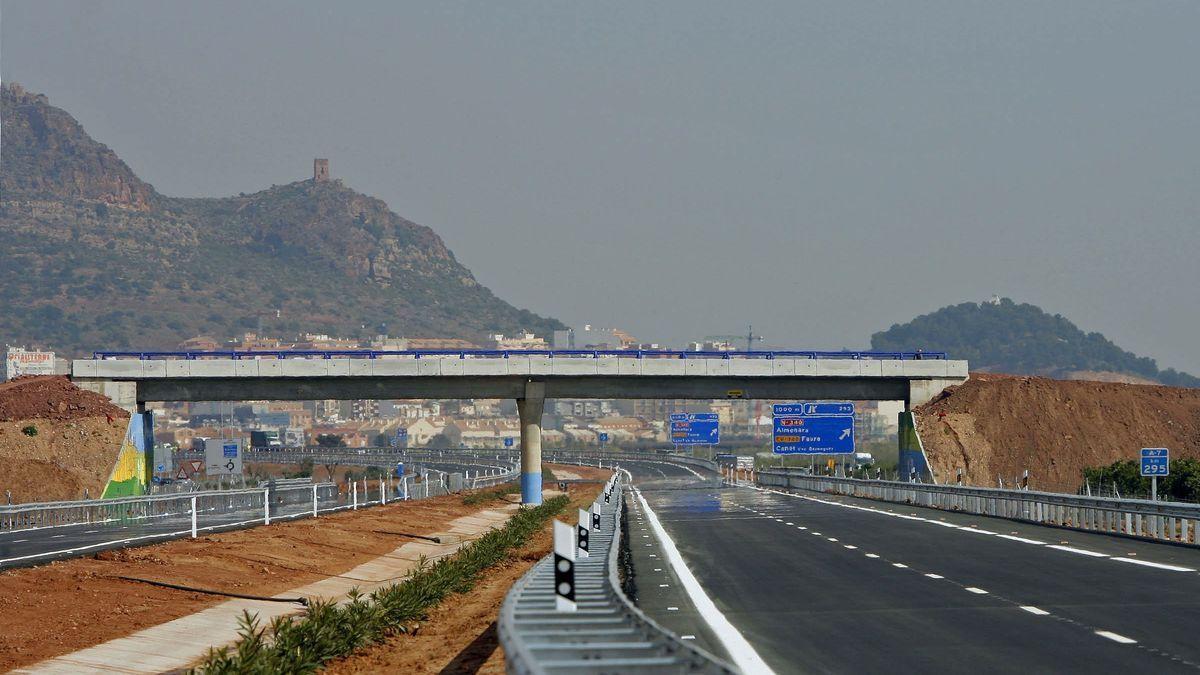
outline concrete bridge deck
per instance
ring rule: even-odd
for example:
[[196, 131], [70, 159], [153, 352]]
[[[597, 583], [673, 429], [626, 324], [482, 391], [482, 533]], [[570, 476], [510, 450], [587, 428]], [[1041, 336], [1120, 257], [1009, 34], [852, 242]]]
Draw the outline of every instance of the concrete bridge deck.
[[721, 398], [902, 400], [914, 405], [924, 402], [946, 386], [966, 380], [967, 362], [949, 359], [756, 357], [675, 356], [646, 358], [606, 355], [589, 356], [523, 355], [485, 356], [453, 354], [367, 358], [279, 358], [273, 355], [231, 358], [118, 358], [77, 360], [72, 363], [71, 378], [81, 383], [134, 382], [136, 402], [163, 400], [294, 400], [340, 398], [360, 399], [449, 398], [522, 398], [527, 381], [543, 381], [549, 398]]

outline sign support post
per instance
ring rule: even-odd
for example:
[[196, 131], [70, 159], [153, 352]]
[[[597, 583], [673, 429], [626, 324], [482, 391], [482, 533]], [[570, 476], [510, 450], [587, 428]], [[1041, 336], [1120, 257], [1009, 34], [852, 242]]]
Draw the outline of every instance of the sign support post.
[[1157, 501], [1157, 480], [1159, 476], [1169, 476], [1169, 450], [1165, 448], [1143, 448], [1140, 452], [1140, 475], [1144, 477], [1151, 476], [1151, 501]]

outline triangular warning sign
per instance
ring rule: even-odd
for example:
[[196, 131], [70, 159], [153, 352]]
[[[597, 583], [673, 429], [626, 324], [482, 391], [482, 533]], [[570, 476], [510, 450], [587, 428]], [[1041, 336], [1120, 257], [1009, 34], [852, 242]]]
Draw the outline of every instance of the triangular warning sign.
[[187, 471], [185, 467], [181, 466], [178, 471], [176, 475], [176, 479], [181, 480], [185, 480], [189, 478]]
[[191, 460], [190, 464], [192, 471], [192, 473], [196, 473], [200, 472], [203, 466], [203, 462], [200, 460]]

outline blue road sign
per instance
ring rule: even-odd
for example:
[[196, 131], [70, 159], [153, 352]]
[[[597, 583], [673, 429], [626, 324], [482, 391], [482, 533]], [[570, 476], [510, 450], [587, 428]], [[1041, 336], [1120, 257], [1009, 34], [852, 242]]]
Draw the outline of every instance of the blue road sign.
[[1164, 476], [1169, 475], [1169, 450], [1166, 448], [1143, 448], [1140, 452], [1140, 472], [1141, 476]]
[[609, 438], [609, 433], [602, 432], [598, 434], [599, 443], [603, 443], [608, 442]]
[[513, 447], [514, 443], [513, 437], [505, 437], [503, 441], [504, 447]]
[[238, 443], [227, 443], [223, 445], [223, 456], [227, 458], [236, 458], [238, 455]]
[[855, 411], [853, 402], [809, 402], [801, 403], [773, 404], [773, 416], [785, 416], [842, 415], [853, 415]]
[[717, 413], [675, 413], [670, 415], [670, 441], [676, 445], [714, 445], [719, 443], [719, 422]]
[[822, 416], [776, 415], [774, 419], [773, 432], [773, 450], [775, 454], [850, 454], [854, 452], [854, 417], [850, 415], [830, 415]]
[[403, 478], [405, 470], [403, 463], [397, 463], [395, 471], [396, 478]]

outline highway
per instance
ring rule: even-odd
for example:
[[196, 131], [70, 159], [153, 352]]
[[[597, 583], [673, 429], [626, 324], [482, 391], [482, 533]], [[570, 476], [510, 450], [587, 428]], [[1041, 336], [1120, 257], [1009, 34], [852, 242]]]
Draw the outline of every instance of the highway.
[[[975, 671], [979, 672], [1196, 671], [1200, 666], [1200, 550], [816, 493], [779, 494], [750, 487], [714, 487], [687, 467], [631, 462], [622, 464], [704, 592], [757, 656], [776, 672]], [[696, 625], [699, 615], [687, 602], [680, 578], [659, 566], [663, 556], [648, 559], [635, 554], [634, 563], [641, 609], [680, 633], [688, 632], [705, 648], [740, 664], [738, 651]], [[631, 541], [634, 547], [658, 552], [654, 532], [636, 497], [631, 503]]]

